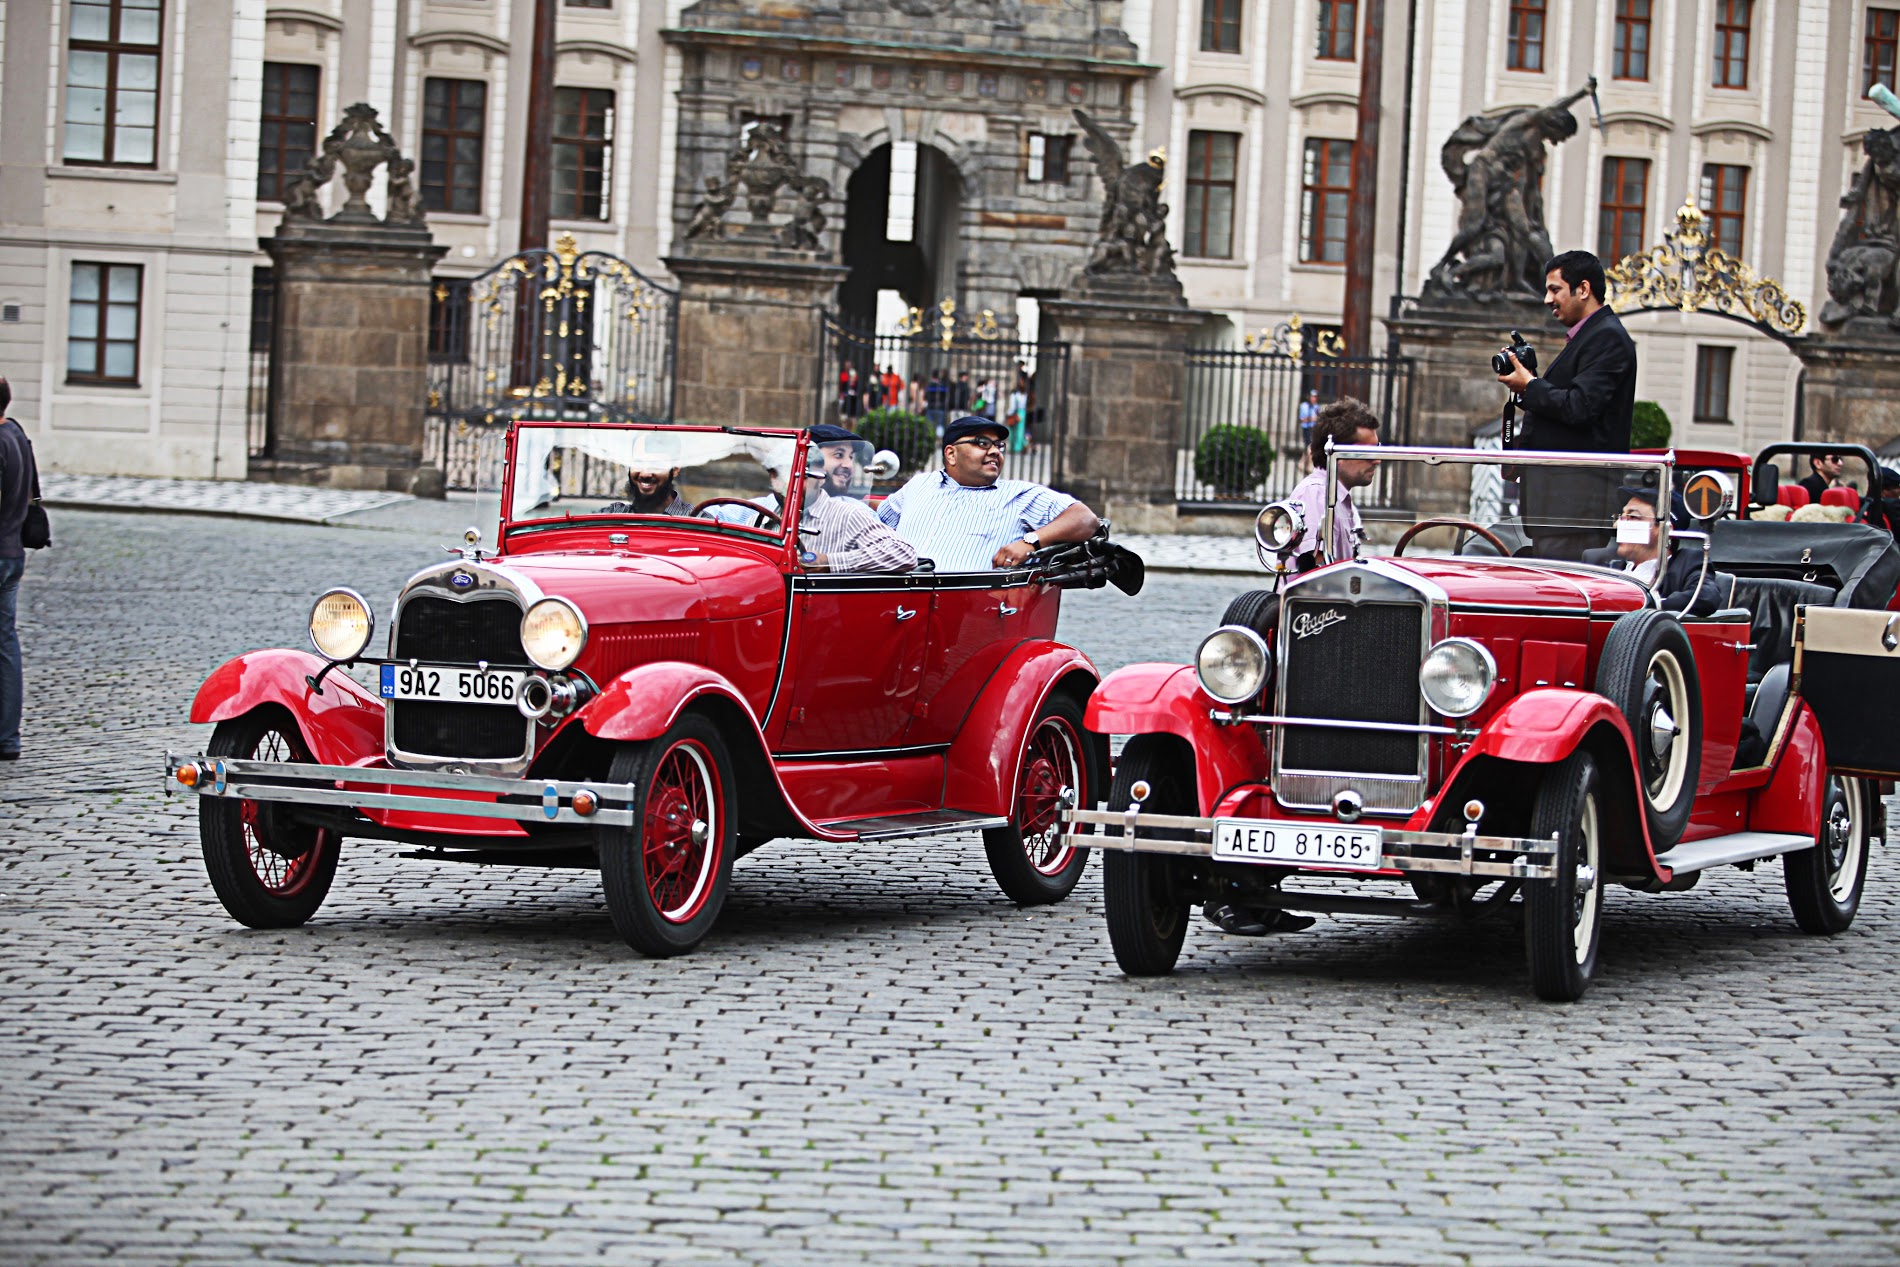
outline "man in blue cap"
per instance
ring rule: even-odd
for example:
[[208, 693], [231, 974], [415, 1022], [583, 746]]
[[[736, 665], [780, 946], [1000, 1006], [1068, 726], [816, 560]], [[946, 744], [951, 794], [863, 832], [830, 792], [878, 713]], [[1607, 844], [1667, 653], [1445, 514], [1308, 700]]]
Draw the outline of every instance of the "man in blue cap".
[[881, 521], [851, 490], [872, 454], [871, 445], [853, 432], [830, 423], [811, 427], [805, 474], [809, 480], [800, 530], [801, 560], [808, 570], [871, 572], [899, 572], [911, 570], [917, 562], [917, 551]]
[[944, 431], [943, 470], [919, 474], [883, 503], [878, 516], [942, 572], [962, 572], [1016, 567], [1042, 546], [1085, 541], [1098, 532], [1101, 520], [1085, 505], [1067, 495], [1038, 484], [1000, 478], [1008, 426], [994, 419], [965, 415], [950, 422]]

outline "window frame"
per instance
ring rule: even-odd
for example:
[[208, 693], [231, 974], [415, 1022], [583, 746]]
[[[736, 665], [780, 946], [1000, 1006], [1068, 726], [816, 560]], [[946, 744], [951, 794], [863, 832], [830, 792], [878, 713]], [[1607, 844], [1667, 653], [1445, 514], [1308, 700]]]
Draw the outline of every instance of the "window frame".
[[[322, 67], [307, 63], [265, 61], [264, 66], [263, 102], [260, 114], [258, 181], [257, 197], [260, 202], [282, 203], [288, 187], [307, 167], [307, 160], [315, 155], [321, 106]], [[271, 114], [270, 74], [273, 67], [286, 71], [309, 71], [311, 76], [311, 111], [308, 118], [285, 113]], [[302, 124], [309, 129], [309, 145], [303, 152], [306, 162], [293, 170], [286, 165], [293, 152], [284, 142], [287, 132], [279, 131], [279, 144], [272, 146], [267, 139], [272, 124], [287, 126]], [[266, 193], [263, 184], [266, 178], [263, 156], [274, 150], [278, 159], [275, 193]], [[281, 102], [291, 94], [291, 86], [281, 83], [277, 95]]]
[[[92, 387], [140, 387], [145, 264], [120, 261], [71, 259], [68, 268], [66, 359], [65, 384]], [[115, 270], [128, 270], [134, 275], [137, 297], [133, 303], [134, 327], [131, 339], [110, 339], [107, 333], [112, 275]], [[109, 344], [130, 342], [132, 353], [131, 371], [126, 375], [110, 375], [105, 372], [106, 355]], [[85, 338], [71, 334], [71, 310], [81, 304], [96, 308], [95, 335]], [[95, 348], [96, 373], [75, 372], [71, 367], [71, 348], [75, 341], [89, 342]], [[76, 298], [74, 281], [80, 268], [99, 269], [98, 299], [88, 300]]]
[[[1862, 97], [1868, 97], [1874, 84], [1883, 83], [1891, 90], [1900, 90], [1900, 9], [1869, 6], [1866, 11], [1863, 33], [1863, 76]], [[1876, 49], [1886, 49], [1885, 77], [1881, 76], [1876, 63]], [[1876, 33], [1876, 21], [1883, 16], [1891, 20], [1891, 30], [1884, 34]]]
[[[1617, 0], [1613, 21], [1612, 62], [1612, 79], [1629, 82], [1649, 82], [1651, 77], [1649, 72], [1653, 45], [1654, 0]], [[1632, 60], [1641, 58], [1641, 74], [1630, 74]], [[1637, 51], [1633, 37], [1639, 27], [1642, 34], [1642, 47]], [[1641, 3], [1645, 10], [1641, 16], [1626, 11]]]
[[[1352, 63], [1357, 61], [1357, 37], [1360, 19], [1358, 0], [1319, 0], [1316, 21], [1316, 41], [1315, 60]], [[1337, 51], [1342, 35], [1347, 49], [1343, 55]], [[1343, 25], [1340, 19], [1342, 9], [1347, 11]]]
[[[1708, 228], [1709, 244], [1737, 259], [1741, 259], [1746, 233], [1747, 199], [1750, 169], [1746, 165], [1712, 162], [1705, 162], [1700, 173], [1698, 200]], [[1729, 178], [1734, 178], [1738, 185], [1736, 201], [1740, 204], [1740, 210], [1730, 210], [1720, 205], [1729, 191]], [[1733, 246], [1723, 245], [1723, 239], [1732, 233]]]
[[[1031, 132], [1026, 137], [1025, 159], [1023, 172], [1025, 183], [1063, 185], [1068, 183], [1073, 141], [1072, 135]], [[1036, 154], [1038, 141], [1042, 142], [1042, 154]]]
[[[107, 167], [152, 170], [159, 166], [165, 78], [164, 50], [167, 13], [164, 0], [154, 0], [156, 15], [156, 40], [150, 44], [132, 44], [119, 39], [125, 0], [89, 0], [89, 4], [106, 6], [109, 13], [107, 40], [82, 39], [69, 35], [65, 42], [65, 59], [62, 66], [60, 118], [60, 164], [73, 167]], [[154, 73], [151, 159], [144, 161], [116, 159], [119, 76], [122, 56], [150, 56], [154, 63]], [[69, 153], [70, 95], [72, 88], [72, 60], [75, 53], [101, 53], [107, 58], [102, 158], [75, 158]], [[71, 6], [67, 6], [70, 31]]]
[[[1509, 0], [1506, 18], [1506, 70], [1521, 73], [1545, 73], [1545, 50], [1549, 29], [1548, 0]], [[1538, 26], [1534, 38], [1525, 28], [1533, 17]], [[1530, 64], [1527, 57], [1534, 54], [1536, 64]]]
[[[612, 88], [590, 85], [564, 85], [555, 87], [553, 117], [555, 130], [550, 149], [549, 181], [554, 182], [561, 171], [561, 159], [564, 148], [576, 150], [578, 159], [574, 214], [565, 213], [559, 206], [562, 195], [557, 185], [549, 190], [550, 219], [595, 223], [608, 221], [612, 215], [614, 150], [617, 138], [618, 92]], [[586, 215], [585, 178], [589, 170], [586, 160], [589, 153], [597, 153], [600, 180], [598, 213]], [[575, 117], [580, 120], [581, 136], [566, 136], [559, 131], [563, 114], [560, 103], [564, 93], [579, 94], [580, 108]], [[599, 115], [604, 119], [602, 138], [590, 138], [585, 135], [590, 98], [605, 97], [606, 105]]]
[[1202, 0], [1200, 47], [1198, 51], [1234, 55], [1243, 52], [1242, 11], [1243, 0]]
[[[488, 120], [488, 84], [486, 80], [444, 76], [428, 76], [424, 79], [421, 124], [418, 134], [418, 187], [425, 210], [433, 213], [482, 216], [486, 203], [486, 131]], [[475, 169], [473, 210], [465, 210], [452, 205], [456, 190], [455, 177], [460, 164], [455, 157], [455, 141], [472, 135], [477, 143], [477, 157], [472, 161]], [[455, 126], [456, 115], [461, 109], [461, 89], [476, 85], [481, 91], [478, 109], [480, 128], [472, 134]], [[430, 86], [439, 83], [449, 87], [445, 116], [449, 126], [436, 128], [429, 127]], [[432, 183], [428, 174], [432, 160], [427, 157], [430, 137], [443, 138], [442, 181]], [[441, 206], [431, 201], [431, 189], [438, 189], [443, 193]]]
[[[1308, 136], [1302, 143], [1301, 190], [1298, 263], [1326, 268], [1345, 268], [1347, 240], [1343, 231], [1338, 241], [1338, 259], [1324, 258], [1329, 239], [1325, 235], [1325, 200], [1338, 196], [1345, 197], [1349, 217], [1352, 192], [1352, 162], [1354, 142], [1348, 138]], [[1326, 184], [1340, 164], [1333, 160], [1334, 146], [1344, 146], [1343, 184]], [[1316, 152], [1319, 156], [1319, 184], [1313, 180], [1313, 158]]]
[[[1651, 160], [1646, 157], [1607, 155], [1603, 157], [1600, 173], [1597, 256], [1613, 263], [1628, 255], [1642, 253], [1647, 217], [1647, 197]], [[1622, 218], [1632, 213], [1638, 218], [1634, 236], [1636, 244], [1633, 251], [1615, 250], [1616, 241], [1623, 235]], [[1640, 199], [1635, 202], [1626, 201], [1623, 197], [1628, 191], [1625, 175], [1632, 165], [1641, 172]], [[1606, 240], [1604, 217], [1609, 215], [1618, 217]], [[1613, 164], [1616, 171], [1615, 188], [1612, 192], [1610, 176]]]
[[[1692, 407], [1692, 421], [1706, 424], [1733, 425], [1733, 387], [1735, 347], [1727, 344], [1696, 344]], [[1715, 412], [1716, 366], [1720, 366], [1719, 388], [1720, 412]]]
[[[1714, 59], [1711, 70], [1711, 87], [1731, 91], [1747, 91], [1749, 87], [1749, 64], [1752, 57], [1752, 0], [1715, 0]], [[1739, 35], [1741, 45], [1739, 83], [1730, 81], [1737, 59], [1730, 56], [1730, 37]], [[1740, 15], [1739, 23], [1734, 19], [1738, 11]]]
[[[1230, 260], [1234, 258], [1234, 231], [1237, 219], [1241, 150], [1241, 133], [1216, 129], [1193, 129], [1188, 132], [1184, 184], [1183, 257], [1210, 260]], [[1223, 191], [1227, 194], [1227, 226], [1225, 252], [1218, 254], [1206, 251], [1208, 223], [1215, 196]], [[1215, 138], [1225, 138], [1232, 143], [1231, 163], [1233, 175], [1226, 179], [1212, 177]], [[1196, 169], [1196, 140], [1205, 137], [1208, 142]], [[1188, 248], [1196, 240], [1203, 249], [1197, 252]]]

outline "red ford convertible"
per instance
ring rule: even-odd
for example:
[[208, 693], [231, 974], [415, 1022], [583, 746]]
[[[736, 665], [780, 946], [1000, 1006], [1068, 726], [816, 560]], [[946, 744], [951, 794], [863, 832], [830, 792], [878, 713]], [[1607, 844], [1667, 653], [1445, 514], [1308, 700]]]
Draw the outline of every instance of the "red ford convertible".
[[[252, 927], [292, 927], [310, 918], [327, 895], [345, 837], [405, 842], [425, 859], [599, 868], [614, 927], [639, 952], [671, 956], [705, 938], [726, 898], [734, 859], [776, 837], [863, 841], [980, 830], [996, 881], [1018, 903], [1058, 901], [1074, 887], [1087, 858], [1063, 838], [1058, 818], [1064, 796], [1091, 805], [1106, 781], [1107, 745], [1083, 730], [1083, 707], [1099, 676], [1085, 655], [1053, 640], [1062, 587], [1139, 584], [1140, 560], [1102, 539], [1041, 551], [1011, 572], [940, 573], [888, 534], [840, 478], [840, 466], [799, 430], [519, 423], [510, 434], [497, 550], [483, 550], [473, 529], [456, 557], [416, 573], [393, 602], [386, 656], [375, 656], [372, 604], [347, 588], [317, 598], [309, 627], [318, 655], [287, 649], [248, 653], [216, 669], [197, 694], [190, 718], [216, 727], [204, 756], [168, 759], [172, 780], [199, 794], [203, 855], [214, 889], [231, 916]], [[850, 474], [892, 474], [896, 460], [858, 443]]]
[[[1779, 861], [1794, 920], [1809, 933], [1838, 934], [1855, 918], [1870, 847], [1885, 837], [1880, 790], [1900, 769], [1885, 710], [1900, 688], [1900, 615], [1889, 611], [1900, 567], [1890, 532], [1869, 524], [1752, 519], [1745, 458], [1678, 471], [1675, 457], [1512, 453], [1507, 468], [1495, 452], [1348, 445], [1332, 450], [1324, 506], [1334, 507], [1342, 461], [1361, 474], [1373, 460], [1393, 500], [1425, 508], [1371, 519], [1361, 559], [1325, 559], [1289, 578], [1307, 530], [1298, 501], [1266, 507], [1255, 535], [1276, 587], [1240, 596], [1200, 647], [1196, 665], [1136, 664], [1112, 674], [1091, 697], [1086, 720], [1093, 733], [1130, 735], [1104, 810], [1070, 810], [1071, 844], [1103, 848], [1107, 926], [1116, 960], [1131, 975], [1171, 972], [1196, 905], [1222, 931], [1254, 935], [1298, 929], [1319, 913], [1522, 919], [1532, 988], [1544, 999], [1573, 1000], [1585, 992], [1598, 962], [1603, 906], [1614, 887], [1654, 894], [1691, 888], [1708, 869]], [[1775, 481], [1756, 463], [1757, 494], [1773, 503]], [[1330, 509], [1317, 541], [1336, 542]]]

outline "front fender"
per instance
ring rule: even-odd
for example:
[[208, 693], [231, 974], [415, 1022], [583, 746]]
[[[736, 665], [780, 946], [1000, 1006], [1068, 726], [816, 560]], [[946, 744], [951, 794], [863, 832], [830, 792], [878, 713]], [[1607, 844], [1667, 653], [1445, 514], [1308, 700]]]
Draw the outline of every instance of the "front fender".
[[213, 671], [195, 695], [189, 715], [193, 723], [214, 723], [236, 718], [268, 704], [286, 708], [302, 733], [313, 757], [320, 764], [356, 765], [385, 755], [384, 705], [341, 670], [324, 678], [322, 695], [312, 692], [306, 679], [319, 673], [327, 662], [308, 652], [286, 649], [267, 649], [238, 656]]
[[663, 661], [637, 666], [626, 671], [607, 684], [600, 696], [585, 706], [576, 718], [588, 734], [608, 741], [646, 741], [663, 735], [692, 700], [708, 694], [723, 696], [739, 708], [758, 732], [759, 723], [741, 693], [727, 677], [708, 667], [684, 662]]
[[1100, 684], [1090, 699], [1085, 718], [1090, 729], [1105, 734], [1163, 733], [1181, 737], [1194, 750], [1199, 808], [1213, 807], [1227, 790], [1243, 782], [1266, 780], [1269, 756], [1257, 729], [1251, 725], [1217, 725], [1208, 715], [1218, 704], [1202, 690], [1191, 666], [1144, 662], [1119, 669]]
[[1591, 728], [1604, 721], [1612, 724], [1629, 741], [1627, 721], [1611, 700], [1591, 692], [1558, 688], [1528, 690], [1511, 700], [1486, 724], [1465, 756], [1488, 756], [1539, 764], [1553, 764], [1568, 758]]
[[964, 720], [947, 756], [947, 805], [956, 809], [1014, 817], [1015, 783], [1032, 723], [1047, 697], [1066, 679], [1075, 677], [1082, 694], [1100, 678], [1089, 657], [1072, 647], [1046, 640], [1032, 640], [1016, 646], [996, 669]]

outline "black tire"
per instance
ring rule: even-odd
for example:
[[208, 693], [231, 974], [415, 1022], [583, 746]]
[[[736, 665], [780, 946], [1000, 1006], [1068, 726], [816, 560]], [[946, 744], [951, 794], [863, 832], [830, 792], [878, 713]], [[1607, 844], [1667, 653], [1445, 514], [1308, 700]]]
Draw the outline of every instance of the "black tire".
[[[202, 796], [198, 805], [202, 856], [214, 891], [227, 912], [240, 923], [257, 929], [281, 929], [303, 925], [318, 911], [332, 885], [339, 861], [341, 838], [335, 831], [291, 824], [282, 805]], [[273, 710], [259, 710], [217, 724], [208, 748], [209, 756], [307, 762], [313, 760], [300, 732], [287, 716]]]
[[1594, 689], [1617, 705], [1631, 728], [1641, 777], [1644, 809], [1653, 848], [1659, 854], [1677, 843], [1688, 824], [1693, 808], [1701, 761], [1702, 711], [1699, 684], [1689, 639], [1676, 618], [1660, 611], [1644, 610], [1625, 615], [1612, 626], [1602, 653]]
[[634, 825], [600, 827], [598, 839], [603, 893], [616, 930], [633, 949], [648, 957], [670, 957], [691, 951], [711, 932], [726, 899], [736, 847], [736, 789], [732, 761], [718, 728], [707, 717], [688, 713], [655, 741], [622, 745], [614, 754], [608, 780], [635, 786]]
[[[1190, 905], [1175, 883], [1178, 860], [1164, 855], [1104, 849], [1103, 872], [1105, 914], [1111, 946], [1118, 965], [1128, 976], [1158, 976], [1170, 973], [1177, 962], [1188, 929]], [[1132, 802], [1131, 789], [1139, 782], [1147, 782], [1152, 790], [1142, 806], [1146, 812], [1191, 816], [1197, 807], [1191, 768], [1187, 767], [1179, 741], [1167, 736], [1145, 735], [1129, 739], [1107, 796], [1109, 809], [1126, 809]]]
[[1047, 904], [1062, 900], [1074, 889], [1086, 867], [1089, 852], [1065, 844], [1058, 796], [1063, 787], [1073, 788], [1076, 805], [1086, 808], [1093, 806], [1099, 774], [1091, 758], [1096, 743], [1084, 728], [1082, 706], [1069, 695], [1054, 692], [1045, 702], [1027, 736], [1016, 779], [1015, 806], [1012, 825], [984, 830], [984, 849], [998, 887], [1013, 901], [1024, 906]]
[[1229, 603], [1221, 620], [1221, 625], [1239, 625], [1253, 630], [1267, 640], [1270, 648], [1279, 613], [1280, 595], [1270, 590], [1256, 590], [1243, 593]]
[[1525, 882], [1526, 948], [1533, 990], [1539, 998], [1549, 1001], [1573, 1002], [1584, 994], [1597, 968], [1603, 893], [1601, 851], [1603, 818], [1596, 765], [1589, 753], [1579, 750], [1564, 761], [1546, 770], [1536, 796], [1530, 836], [1541, 839], [1558, 836], [1555, 879]]
[[1815, 846], [1784, 855], [1784, 885], [1795, 920], [1804, 932], [1829, 936], [1846, 930], [1854, 920], [1864, 886], [1868, 855], [1870, 798], [1861, 780], [1828, 772], [1822, 825]]

